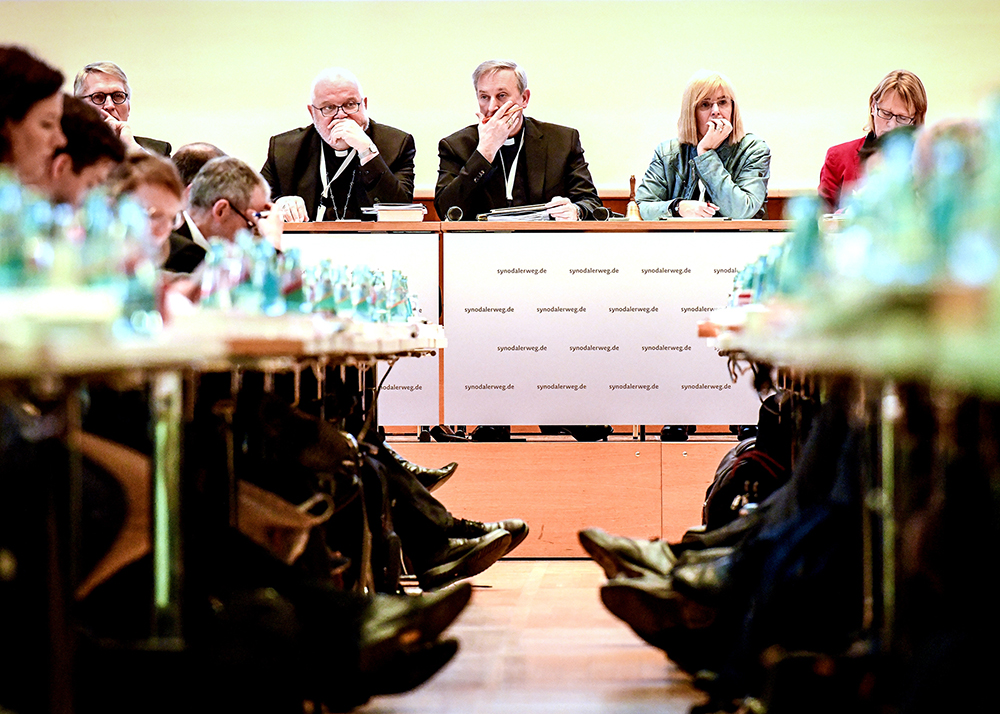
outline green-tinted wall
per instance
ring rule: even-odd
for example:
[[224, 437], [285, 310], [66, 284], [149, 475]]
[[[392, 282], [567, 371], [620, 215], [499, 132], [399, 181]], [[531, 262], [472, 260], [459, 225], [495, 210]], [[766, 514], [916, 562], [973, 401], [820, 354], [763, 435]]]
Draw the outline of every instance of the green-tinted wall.
[[387, 2], [0, 2], [0, 41], [27, 45], [71, 76], [86, 62], [107, 59], [120, 63], [132, 81], [134, 131], [180, 144], [208, 140], [260, 167], [270, 135], [308, 123], [305, 106], [312, 77], [324, 66], [346, 65], [362, 78], [372, 117], [413, 133], [417, 143], [417, 188], [432, 188], [436, 175], [438, 139], [472, 122], [476, 106], [469, 76], [477, 62], [491, 57], [512, 57], [527, 68], [532, 92], [529, 115], [579, 128], [596, 183], [603, 188], [626, 188], [629, 174], [642, 176], [657, 142], [674, 136], [681, 89], [692, 72], [705, 66], [729, 74], [736, 88], [748, 129], [767, 140], [773, 152], [771, 188], [814, 188], [826, 147], [861, 135], [869, 92], [888, 70], [907, 67], [923, 78], [930, 98], [929, 120], [978, 114], [982, 99], [1000, 84], [1000, 3], [995, 0], [862, 1], [784, 0], [635, 2], [608, 0], [551, 2], [546, 1]]

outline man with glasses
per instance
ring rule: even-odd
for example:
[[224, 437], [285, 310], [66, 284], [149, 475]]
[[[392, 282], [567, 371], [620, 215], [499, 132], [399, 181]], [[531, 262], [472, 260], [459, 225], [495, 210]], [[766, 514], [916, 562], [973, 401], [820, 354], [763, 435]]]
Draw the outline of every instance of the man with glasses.
[[74, 95], [92, 103], [100, 110], [105, 120], [115, 131], [129, 152], [142, 150], [169, 157], [171, 152], [171, 146], [168, 142], [142, 137], [134, 136], [128, 122], [130, 114], [130, 101], [131, 93], [126, 75], [120, 67], [112, 62], [103, 61], [86, 65], [76, 77], [74, 84]]
[[269, 184], [276, 208], [287, 221], [362, 219], [361, 209], [379, 203], [410, 203], [413, 198], [415, 145], [412, 135], [372, 120], [368, 116], [368, 101], [357, 78], [350, 72], [341, 68], [329, 68], [320, 73], [313, 82], [310, 102], [307, 106], [313, 125], [271, 137], [267, 160], [261, 172]]
[[282, 222], [269, 200], [269, 188], [263, 177], [241, 160], [230, 156], [224, 156], [207, 162], [198, 173], [190, 185], [187, 211], [183, 214], [181, 224], [171, 236], [171, 251], [164, 268], [173, 272], [191, 272], [204, 258], [209, 238], [216, 237], [232, 241], [241, 229], [264, 236], [279, 248], [282, 231]]
[[439, 144], [439, 174], [435, 191], [435, 205], [438, 215], [445, 218], [454, 206], [469, 220], [493, 209], [546, 203], [548, 214], [556, 220], [592, 219], [594, 210], [602, 205], [591, 177], [577, 129], [541, 122], [523, 115], [530, 97], [525, 70], [513, 61], [489, 60], [478, 66], [472, 76], [479, 106], [479, 121], [441, 140]]

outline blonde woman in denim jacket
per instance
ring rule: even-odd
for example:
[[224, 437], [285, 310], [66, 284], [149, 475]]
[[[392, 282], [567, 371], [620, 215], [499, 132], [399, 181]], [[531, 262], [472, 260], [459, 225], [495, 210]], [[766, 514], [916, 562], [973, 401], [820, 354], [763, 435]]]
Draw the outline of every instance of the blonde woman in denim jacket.
[[664, 142], [656, 148], [653, 159], [636, 193], [640, 214], [644, 220], [655, 220], [666, 216], [691, 218], [725, 217], [740, 219], [763, 217], [769, 174], [770, 150], [764, 141], [744, 131], [742, 119], [730, 81], [719, 73], [702, 70], [694, 75], [684, 91], [678, 127], [679, 138]]

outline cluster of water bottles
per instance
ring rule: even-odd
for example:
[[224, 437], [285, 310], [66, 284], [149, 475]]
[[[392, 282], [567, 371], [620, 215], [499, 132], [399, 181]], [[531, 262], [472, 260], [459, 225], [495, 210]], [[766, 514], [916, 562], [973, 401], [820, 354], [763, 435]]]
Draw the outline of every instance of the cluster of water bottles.
[[866, 163], [866, 175], [845, 202], [842, 213], [834, 217], [824, 216], [817, 198], [799, 198], [789, 206], [794, 229], [786, 240], [736, 275], [730, 304], [766, 303], [774, 299], [805, 301], [832, 311], [840, 302], [857, 303], [859, 296], [895, 295], [952, 288], [992, 291], [1000, 296], [1000, 101], [994, 101], [984, 121], [945, 121], [914, 132], [894, 132], [886, 136], [880, 151]]
[[116, 334], [153, 334], [163, 326], [156, 302], [156, 274], [154, 248], [148, 234], [146, 210], [127, 197], [115, 203], [103, 191], [92, 192], [77, 211], [66, 205], [53, 205], [4, 171], [0, 171], [0, 292], [19, 291], [22, 295], [42, 297], [41, 292], [50, 289], [74, 290], [77, 301], [84, 302], [90, 297], [109, 298], [122, 309], [111, 327]]
[[255, 239], [246, 231], [237, 234], [234, 243], [212, 238], [201, 283], [201, 306], [210, 308], [233, 309], [243, 313], [273, 315], [320, 312], [360, 322], [408, 322], [413, 315], [412, 300], [405, 275], [394, 269], [389, 276], [361, 264], [351, 269], [328, 260], [304, 267], [298, 248], [278, 252], [268, 241]]

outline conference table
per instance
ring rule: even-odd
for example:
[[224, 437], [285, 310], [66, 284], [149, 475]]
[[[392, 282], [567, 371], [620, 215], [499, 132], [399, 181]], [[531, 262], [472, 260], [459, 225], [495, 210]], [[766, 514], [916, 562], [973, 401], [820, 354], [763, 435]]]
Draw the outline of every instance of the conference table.
[[[185, 647], [184, 599], [185, 587], [182, 486], [183, 428], [194, 394], [184, 386], [192, 383], [191, 375], [252, 370], [270, 374], [319, 367], [351, 366], [373, 374], [377, 363], [433, 354], [447, 344], [440, 325], [419, 323], [361, 324], [326, 316], [301, 315], [280, 317], [242, 316], [204, 311], [176, 321], [155, 336], [115, 339], [98, 323], [51, 316], [46, 330], [34, 320], [7, 316], [10, 329], [0, 340], [0, 389], [64, 405], [70, 474], [65, 486], [51, 473], [36, 482], [41, 504], [62, 502], [60, 489], [67, 488], [65, 520], [49, 511], [40, 517], [53, 523], [46, 536], [47, 565], [29, 569], [49, 574], [37, 586], [37, 596], [48, 603], [47, 622], [38, 624], [38, 632], [49, 632], [44, 662], [49, 711], [72, 711], [75, 630], [70, 602], [83, 575], [78, 566], [82, 527], [82, 458], [70, 436], [81, 430], [81, 386], [105, 381], [117, 386], [148, 385], [152, 430], [154, 437], [150, 487], [153, 575], [149, 638], [138, 645], [145, 651], [179, 651]], [[230, 484], [230, 514], [236, 513], [236, 482]], [[76, 297], [86, 302], [86, 290]], [[9, 293], [0, 298], [17, 299]]]

